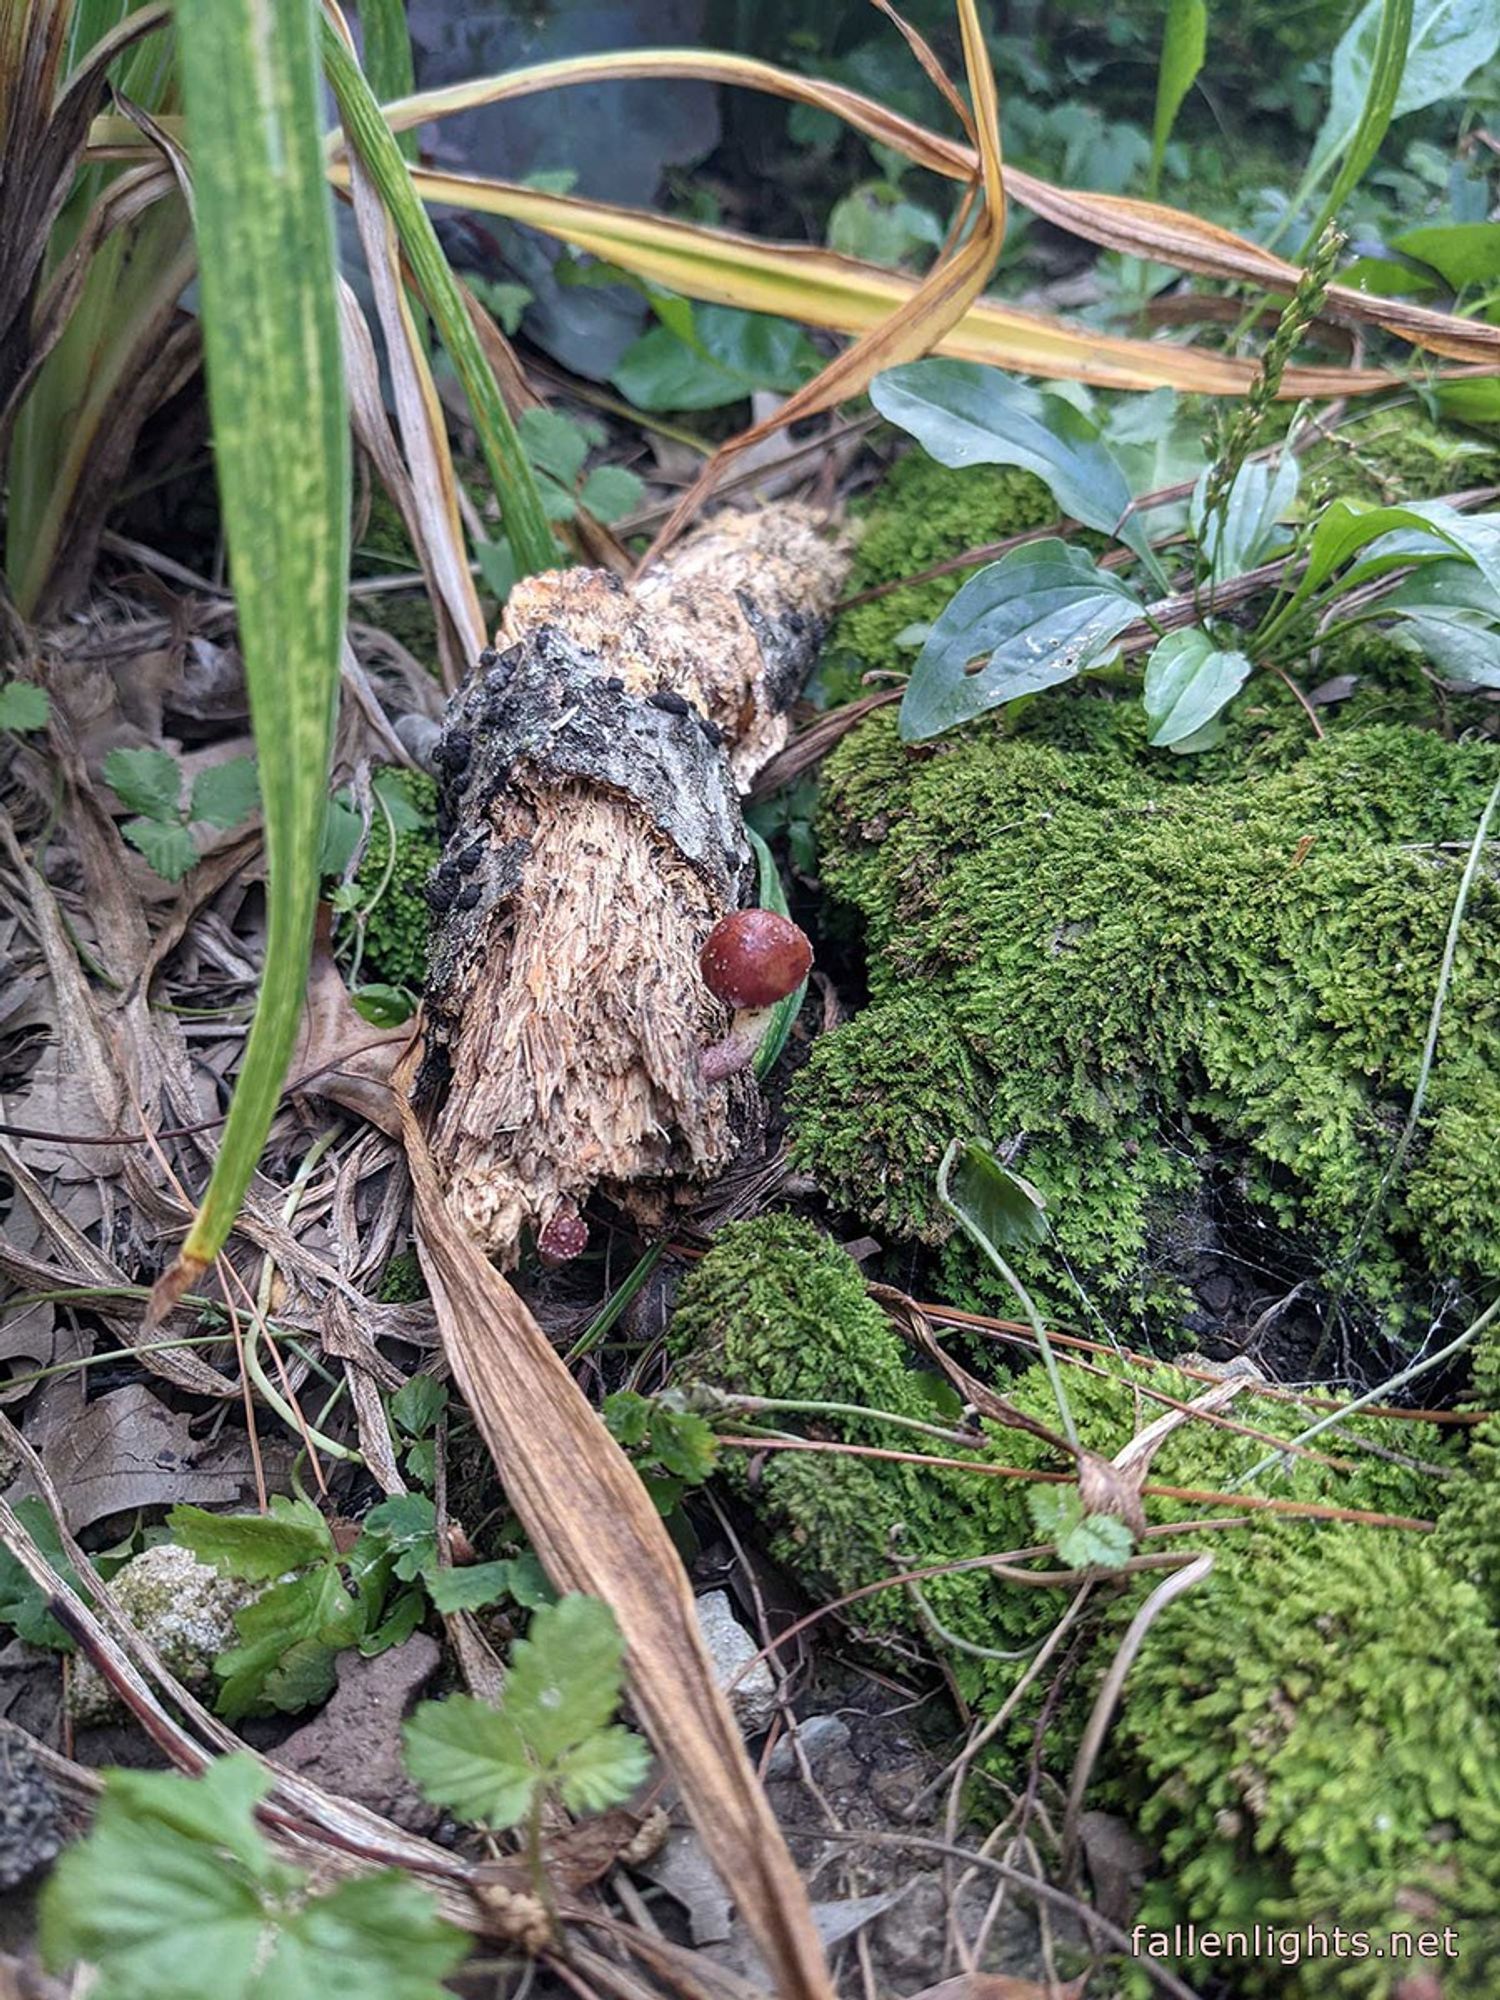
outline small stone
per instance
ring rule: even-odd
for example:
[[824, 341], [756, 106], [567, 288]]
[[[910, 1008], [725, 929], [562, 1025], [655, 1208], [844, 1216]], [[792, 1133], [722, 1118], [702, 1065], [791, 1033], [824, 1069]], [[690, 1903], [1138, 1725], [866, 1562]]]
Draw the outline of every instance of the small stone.
[[0, 1734], [0, 1892], [14, 1888], [57, 1856], [63, 1844], [64, 1832], [60, 1803], [48, 1772], [23, 1732], [7, 1727]]
[[721, 1590], [706, 1593], [695, 1599], [700, 1630], [711, 1658], [717, 1683], [726, 1693], [742, 1732], [751, 1736], [764, 1732], [777, 1710], [776, 1687], [768, 1662], [763, 1659], [748, 1667], [760, 1648], [734, 1617], [728, 1595]]
[[[214, 1662], [239, 1641], [233, 1616], [254, 1594], [244, 1583], [224, 1577], [180, 1546], [166, 1542], [147, 1549], [120, 1568], [110, 1586], [126, 1619], [158, 1651], [169, 1670], [193, 1693], [207, 1692], [214, 1684]], [[121, 1720], [124, 1711], [116, 1695], [89, 1660], [79, 1654], [69, 1685], [69, 1710], [77, 1726], [92, 1726]]]
[[809, 1716], [799, 1724], [794, 1737], [788, 1734], [778, 1741], [764, 1768], [767, 1781], [797, 1776], [803, 1767], [797, 1753], [798, 1747], [814, 1775], [830, 1757], [850, 1743], [850, 1729], [841, 1717], [830, 1715]]

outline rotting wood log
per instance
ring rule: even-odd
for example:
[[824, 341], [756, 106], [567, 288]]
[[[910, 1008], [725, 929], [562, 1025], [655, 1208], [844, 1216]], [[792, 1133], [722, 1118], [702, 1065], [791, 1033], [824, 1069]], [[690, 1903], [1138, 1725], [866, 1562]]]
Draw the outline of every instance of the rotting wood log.
[[528, 1230], [544, 1255], [559, 1261], [584, 1247], [583, 1204], [596, 1189], [645, 1226], [656, 1226], [731, 1162], [759, 1115], [758, 1091], [748, 1071], [712, 1083], [702, 1074], [701, 1051], [724, 1036], [729, 1016], [700, 978], [698, 952], [718, 918], [753, 899], [754, 872], [739, 797], [787, 737], [786, 711], [809, 672], [846, 567], [845, 550], [808, 509], [788, 506], [718, 517], [632, 587], [603, 571], [578, 569], [528, 578], [512, 592], [497, 640], [450, 703], [437, 751], [442, 854], [429, 890], [436, 919], [425, 1003], [425, 1054], [414, 1090], [452, 1214], [505, 1268], [515, 1263]]

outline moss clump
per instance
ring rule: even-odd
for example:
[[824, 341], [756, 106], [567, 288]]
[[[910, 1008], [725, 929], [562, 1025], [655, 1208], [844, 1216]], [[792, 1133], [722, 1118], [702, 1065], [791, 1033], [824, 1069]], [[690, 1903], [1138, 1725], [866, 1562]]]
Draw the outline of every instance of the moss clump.
[[[1482, 874], [1470, 899], [1424, 1116], [1405, 1175], [1384, 1195], [1377, 1227], [1364, 1227], [1413, 1090], [1465, 849], [1500, 766], [1500, 751], [1401, 726], [1356, 727], [1225, 771], [1134, 749], [1124, 731], [1108, 750], [1063, 752], [1041, 739], [977, 728], [916, 751], [901, 747], [892, 716], [877, 714], [849, 737], [828, 762], [822, 831], [824, 881], [865, 919], [873, 1005], [819, 1044], [792, 1090], [793, 1153], [841, 1205], [914, 1242], [945, 1235], [931, 1170], [949, 1136], [1023, 1140], [1022, 1168], [1050, 1199], [1057, 1242], [1028, 1254], [1024, 1269], [1052, 1303], [1157, 1319], [1178, 1298], [1175, 1218], [1232, 1213], [1238, 1225], [1289, 1237], [1283, 1276], [1339, 1274], [1347, 1305], [1396, 1328], [1403, 1314], [1426, 1317], [1471, 1290], [1500, 1257], [1500, 1159], [1478, 1134], [1500, 1111], [1500, 883]], [[999, 1296], [967, 1250], [951, 1252], [948, 1276], [979, 1296]]]
[[424, 888], [441, 852], [435, 829], [437, 794], [436, 782], [424, 774], [391, 769], [380, 774], [385, 787], [395, 787], [407, 809], [394, 815], [395, 833], [393, 851], [391, 826], [377, 803], [372, 817], [366, 850], [353, 879], [358, 909], [364, 912], [362, 974], [419, 992], [426, 979], [430, 914]]
[[417, 1252], [412, 1248], [391, 1256], [382, 1272], [376, 1297], [383, 1304], [408, 1304], [425, 1300], [430, 1294]]
[[1413, 404], [1380, 407], [1357, 416], [1304, 454], [1303, 503], [1311, 512], [1338, 496], [1380, 505], [1438, 498], [1461, 489], [1492, 484], [1500, 479], [1500, 452], [1493, 444], [1438, 424]]
[[[425, 589], [418, 585], [410, 589], [361, 595], [357, 601], [357, 618], [385, 632], [430, 671], [437, 672], [437, 635], [435, 613]], [[401, 571], [415, 572], [420, 567], [398, 508], [382, 486], [372, 482], [367, 520], [352, 556], [351, 572], [355, 578], [382, 578]]]
[[[1265, 1520], [1252, 1529], [1204, 1537], [1214, 1572], [1158, 1619], [1134, 1667], [1096, 1796], [1131, 1811], [1162, 1848], [1163, 1869], [1139, 1916], [1150, 1926], [1246, 1924], [1461, 1932], [1467, 1968], [1445, 1990], [1455, 2000], [1478, 2000], [1500, 1936], [1489, 1936], [1500, 1878], [1500, 1654], [1480, 1597], [1432, 1541], [1394, 1531]], [[770, 1417], [840, 1442], [966, 1456], [882, 1420], [881, 1412], [934, 1421], [931, 1377], [915, 1367], [848, 1257], [802, 1221], [768, 1217], [726, 1229], [683, 1286], [669, 1336], [680, 1382], [793, 1400], [862, 1404], [869, 1416]], [[848, 1592], [902, 1570], [1024, 1547], [1035, 1541], [1019, 1481], [829, 1453], [771, 1452], [744, 1490], [767, 1524], [774, 1554], [818, 1593]], [[928, 1580], [920, 1599], [894, 1588], [862, 1600], [853, 1615], [869, 1630], [1014, 1653], [1050, 1629], [1063, 1603], [1057, 1594], [972, 1572]], [[1431, 1513], [1433, 1482], [1410, 1458], [1443, 1461], [1446, 1449], [1423, 1427], [1359, 1418], [1339, 1432], [1344, 1467], [1302, 1457], [1279, 1489], [1291, 1497], [1402, 1514]], [[1111, 1364], [1065, 1371], [1071, 1406], [1085, 1445], [1110, 1457], [1163, 1410], [1160, 1395], [1186, 1401], [1203, 1388], [1174, 1370]], [[1264, 1440], [1194, 1422], [1174, 1431], [1151, 1465], [1151, 1483], [1221, 1492], [1264, 1454]], [[1272, 1957], [1235, 1965], [1236, 1991], [1303, 2000], [1322, 1992], [1391, 2000], [1401, 1965], [1313, 1963], [1306, 1981]], [[1101, 1591], [1096, 1642], [1043, 1747], [1050, 1766], [1066, 1775], [1083, 1714], [1124, 1625], [1155, 1576]], [[1019, 1666], [960, 1647], [947, 1658], [954, 1682], [982, 1715], [1012, 1689]], [[1023, 1433], [991, 1427], [974, 1463], [1055, 1468], [1049, 1448]], [[1285, 1402], [1245, 1394], [1231, 1408], [1234, 1420], [1285, 1438], [1301, 1420]], [[1035, 1366], [998, 1385], [1021, 1410], [1056, 1423], [1044, 1373]], [[1035, 1706], [1020, 1711], [1001, 1760], [1028, 1748]], [[1197, 1510], [1161, 1497], [1146, 1499], [1151, 1522], [1182, 1520]]]
[[[1057, 506], [1037, 476], [1016, 468], [985, 466], [950, 470], [915, 449], [896, 462], [868, 510], [846, 592], [851, 595], [920, 571], [974, 548], [1057, 519]], [[830, 654], [851, 654], [862, 669], [909, 671], [915, 654], [896, 640], [908, 626], [932, 622], [973, 569], [902, 588], [842, 614], [830, 637]]]

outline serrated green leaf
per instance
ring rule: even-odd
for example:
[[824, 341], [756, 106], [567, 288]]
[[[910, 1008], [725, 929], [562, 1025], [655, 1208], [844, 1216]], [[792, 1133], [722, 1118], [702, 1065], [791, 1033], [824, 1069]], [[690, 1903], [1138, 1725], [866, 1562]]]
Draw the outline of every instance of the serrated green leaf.
[[334, 1684], [336, 1651], [357, 1643], [363, 1632], [363, 1613], [345, 1588], [336, 1568], [330, 1563], [273, 1586], [235, 1614], [235, 1623], [242, 1643], [221, 1656], [215, 1667], [222, 1680], [218, 1710], [230, 1721], [249, 1713], [294, 1712], [321, 1698]]
[[102, 766], [104, 779], [128, 811], [155, 820], [176, 823], [184, 775], [178, 760], [166, 751], [152, 748], [125, 749], [117, 748], [108, 753]]
[[[48, 1611], [48, 1597], [9, 1551], [0, 1547], [0, 1628], [8, 1627], [26, 1644], [63, 1652], [72, 1652], [75, 1644]], [[68, 1584], [76, 1589], [80, 1580], [64, 1552], [51, 1513], [39, 1496], [27, 1496], [15, 1503], [15, 1513], [55, 1571]]]
[[506, 1714], [468, 1695], [455, 1695], [443, 1700], [419, 1703], [402, 1731], [407, 1770], [425, 1797], [465, 1820], [503, 1830], [517, 1823], [528, 1814], [542, 1781], [522, 1733]]
[[1170, 634], [1153, 649], [1146, 671], [1143, 701], [1151, 731], [1149, 741], [1153, 747], [1179, 746], [1205, 728], [1233, 698], [1253, 670], [1244, 653], [1220, 650], [1201, 628], [1191, 627]]
[[611, 1721], [621, 1697], [623, 1648], [618, 1626], [610, 1608], [597, 1598], [575, 1593], [536, 1610], [526, 1637], [513, 1646], [504, 1707], [540, 1763], [553, 1765], [565, 1752]]
[[714, 409], [747, 399], [757, 388], [791, 392], [816, 372], [820, 358], [803, 330], [790, 321], [722, 306], [705, 305], [692, 308], [693, 336], [691, 342], [667, 324], [656, 325], [631, 345], [614, 371], [613, 383], [636, 407], [649, 411]]
[[1102, 1514], [1086, 1515], [1076, 1527], [1057, 1542], [1058, 1555], [1063, 1562], [1073, 1568], [1118, 1568], [1128, 1559], [1134, 1548], [1134, 1537], [1128, 1525], [1117, 1516]]
[[50, 703], [45, 690], [28, 682], [13, 680], [0, 688], [0, 729], [21, 732], [40, 730], [46, 726], [50, 716]]
[[430, 1375], [416, 1373], [390, 1399], [390, 1416], [407, 1436], [420, 1437], [431, 1433], [447, 1406], [448, 1392], [446, 1386]]
[[623, 1726], [615, 1725], [599, 1730], [563, 1754], [557, 1766], [557, 1786], [564, 1805], [572, 1812], [603, 1811], [623, 1800], [643, 1782], [650, 1768], [650, 1751], [641, 1737]]
[[398, 768], [387, 766], [377, 770], [372, 778], [371, 789], [398, 835], [429, 827], [432, 815], [414, 802], [411, 791], [410, 774]]
[[926, 637], [901, 704], [899, 727], [904, 742], [925, 741], [1006, 702], [1065, 682], [1112, 655], [1117, 636], [1140, 615], [1140, 605], [1127, 586], [1081, 551], [1050, 537], [1017, 549], [969, 578], [939, 616]]
[[427, 1570], [436, 1568], [436, 1511], [433, 1501], [423, 1494], [394, 1495], [371, 1508], [363, 1521], [360, 1541], [352, 1559], [356, 1568], [368, 1566], [376, 1552], [392, 1557], [396, 1576], [404, 1581], [413, 1581]]
[[200, 771], [193, 784], [188, 819], [204, 821], [226, 831], [239, 825], [255, 811], [259, 803], [259, 784], [256, 760], [248, 755], [229, 759]]
[[154, 872], [169, 882], [178, 882], [194, 866], [198, 858], [196, 845], [186, 827], [175, 823], [167, 824], [155, 819], [137, 817], [124, 823], [121, 830], [125, 839], [141, 853]]
[[222, 1574], [247, 1582], [270, 1581], [309, 1565], [334, 1559], [337, 1551], [328, 1523], [312, 1503], [278, 1494], [271, 1499], [269, 1515], [219, 1514], [186, 1503], [171, 1510], [167, 1523], [172, 1539]]
[[1082, 1499], [1076, 1487], [1064, 1484], [1035, 1485], [1026, 1492], [1025, 1500], [1028, 1513], [1039, 1535], [1054, 1542], [1073, 1531], [1083, 1519]]
[[515, 1595], [512, 1586], [515, 1564], [507, 1559], [456, 1567], [441, 1568], [433, 1567], [427, 1572], [425, 1580], [432, 1604], [442, 1614], [479, 1610]]
[[469, 1949], [464, 1935], [443, 1921], [433, 1896], [408, 1878], [392, 1873], [362, 1877], [321, 1896], [305, 1896], [306, 1875], [276, 1862], [252, 1815], [270, 1783], [270, 1773], [247, 1755], [220, 1758], [197, 1780], [170, 1773], [108, 1772], [91, 1834], [64, 1854], [41, 1894], [42, 1955], [56, 1972], [81, 1959], [97, 1967], [94, 2000], [199, 2000], [210, 1983], [216, 2000], [442, 2000], [442, 1981]]
[[602, 465], [591, 471], [584, 483], [579, 496], [582, 506], [602, 522], [611, 523], [630, 513], [640, 505], [645, 489], [643, 481], [627, 468], [615, 465]]
[[583, 426], [560, 412], [549, 409], [534, 408], [523, 412], [517, 422], [518, 432], [534, 467], [552, 476], [565, 488], [571, 489], [582, 470], [590, 447], [590, 439]]

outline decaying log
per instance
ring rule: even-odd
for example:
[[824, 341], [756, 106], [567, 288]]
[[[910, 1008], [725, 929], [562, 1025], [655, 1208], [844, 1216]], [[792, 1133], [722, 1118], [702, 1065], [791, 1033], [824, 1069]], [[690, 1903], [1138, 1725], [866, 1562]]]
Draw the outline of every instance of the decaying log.
[[786, 507], [718, 518], [631, 589], [604, 571], [574, 570], [530, 578], [513, 591], [496, 644], [451, 701], [438, 750], [443, 851], [430, 891], [437, 917], [427, 993], [425, 1057], [415, 1090], [452, 1212], [507, 1267], [530, 1230], [546, 1256], [575, 1255], [585, 1239], [579, 1210], [595, 1188], [648, 1226], [728, 1165], [758, 1114], [756, 1089], [747, 1072], [707, 1083], [700, 1052], [725, 1034], [729, 1014], [703, 987], [697, 956], [710, 929], [723, 914], [753, 899], [753, 871], [738, 795], [786, 739], [785, 711], [807, 676], [844, 571], [844, 553], [807, 510]]

